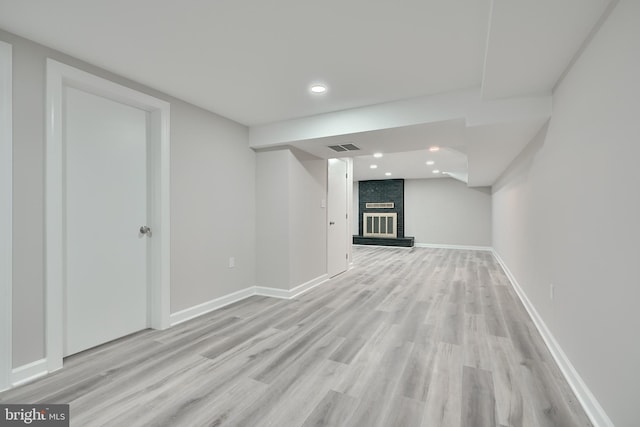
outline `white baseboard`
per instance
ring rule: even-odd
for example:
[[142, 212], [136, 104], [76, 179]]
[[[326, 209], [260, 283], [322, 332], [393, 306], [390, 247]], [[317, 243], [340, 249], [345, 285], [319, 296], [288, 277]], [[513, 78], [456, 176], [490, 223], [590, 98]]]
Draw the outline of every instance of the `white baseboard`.
[[198, 305], [177, 312], [170, 315], [170, 325], [173, 326], [186, 321], [239, 301], [255, 294], [253, 287], [249, 287], [238, 291], [234, 292]]
[[41, 359], [30, 363], [13, 369], [11, 375], [11, 383], [12, 387], [14, 387], [30, 382], [47, 374], [48, 373], [47, 366], [47, 359]]
[[255, 295], [286, 299], [292, 299], [328, 280], [327, 273], [289, 290], [268, 287], [256, 286], [249, 287], [235, 292], [177, 312], [170, 315], [170, 325], [174, 326], [236, 302]]
[[325, 282], [330, 279], [326, 273], [309, 281], [295, 287], [289, 290], [259, 286], [255, 286], [255, 295], [258, 295], [272, 297], [286, 299], [292, 299]]
[[254, 286], [252, 289], [254, 290], [254, 295], [270, 297], [284, 299], [290, 299], [290, 295], [289, 290], [276, 288], [258, 286]]
[[415, 243], [414, 245], [415, 247], [426, 248], [448, 249], [467, 250], [493, 251], [492, 247], [485, 246], [463, 245], [436, 244], [422, 243]]
[[591, 392], [579, 374], [550, 331], [518, 282], [498, 253], [495, 249], [491, 249], [494, 256], [504, 271], [511, 283], [514, 289], [534, 323], [564, 376], [589, 418], [595, 427], [614, 427], [613, 423], [595, 397]]
[[291, 295], [290, 298], [294, 298], [324, 283], [329, 280], [328, 274], [324, 274], [293, 288], [289, 291]]

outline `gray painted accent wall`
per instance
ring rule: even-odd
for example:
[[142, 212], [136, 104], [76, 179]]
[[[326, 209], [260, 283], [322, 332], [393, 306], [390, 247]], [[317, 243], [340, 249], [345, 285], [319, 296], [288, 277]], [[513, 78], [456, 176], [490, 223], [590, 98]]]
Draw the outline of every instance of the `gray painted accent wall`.
[[[640, 291], [638, 269], [640, 257], [640, 169], [637, 164], [640, 157], [640, 82], [640, 2], [622, 0], [574, 64], [554, 93], [553, 116], [547, 126], [530, 144], [493, 188], [493, 244], [582, 378], [616, 426], [637, 426], [640, 420], [636, 398], [640, 393], [640, 341], [638, 337]], [[556, 285], [553, 300], [550, 293], [550, 284]]]
[[491, 190], [487, 187], [468, 188], [466, 184], [450, 178], [439, 178], [437, 179], [415, 179], [405, 180], [404, 192], [405, 206], [405, 236], [415, 236], [415, 243], [473, 246], [491, 246]]
[[[253, 285], [255, 277], [255, 154], [248, 146], [248, 129], [241, 125], [53, 50], [0, 30], [0, 39], [13, 45], [13, 145], [14, 153], [13, 230], [14, 234], [13, 263], [13, 366], [18, 367], [44, 358], [44, 238], [45, 62], [48, 57], [171, 103], [171, 237], [172, 251], [171, 274], [171, 311], [174, 312]], [[236, 256], [236, 268], [228, 269], [228, 256]]]

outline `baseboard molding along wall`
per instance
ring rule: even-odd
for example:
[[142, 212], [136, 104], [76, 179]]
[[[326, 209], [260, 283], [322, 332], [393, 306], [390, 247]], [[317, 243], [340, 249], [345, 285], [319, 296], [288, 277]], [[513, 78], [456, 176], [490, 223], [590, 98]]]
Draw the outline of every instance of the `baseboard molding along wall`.
[[170, 315], [170, 325], [173, 326], [200, 316], [215, 310], [239, 301], [252, 296], [264, 296], [285, 299], [292, 299], [321, 284], [328, 280], [327, 273], [289, 290], [268, 287], [256, 286], [246, 288], [241, 290], [177, 312]]
[[30, 382], [47, 374], [48, 374], [47, 365], [47, 359], [44, 358], [25, 365], [12, 369], [11, 378], [11, 386], [14, 387]]
[[294, 298], [324, 283], [330, 279], [326, 273], [311, 280], [297, 286], [289, 290], [278, 289], [274, 288], [255, 286], [255, 295], [268, 296], [279, 298], [290, 299]]
[[435, 244], [426, 243], [414, 243], [414, 247], [426, 248], [445, 249], [469, 250], [492, 251], [493, 249], [488, 246], [462, 245]]
[[206, 302], [177, 312], [170, 315], [170, 325], [173, 326], [200, 316], [215, 310], [239, 301], [249, 297], [255, 295], [253, 287], [249, 287], [214, 299]]
[[491, 251], [507, 276], [511, 284], [538, 330], [565, 378], [591, 421], [595, 427], [614, 427], [613, 423], [595, 397], [591, 392], [544, 322], [520, 285], [503, 260], [495, 249], [491, 248]]

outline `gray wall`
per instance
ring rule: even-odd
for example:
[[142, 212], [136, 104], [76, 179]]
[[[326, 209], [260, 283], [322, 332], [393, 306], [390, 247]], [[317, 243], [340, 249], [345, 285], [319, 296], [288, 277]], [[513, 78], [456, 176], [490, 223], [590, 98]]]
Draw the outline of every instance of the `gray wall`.
[[[580, 375], [617, 427], [638, 426], [640, 421], [636, 398], [640, 393], [640, 342], [638, 338], [640, 287], [638, 264], [640, 257], [640, 169], [637, 164], [640, 157], [640, 54], [640, 2], [622, 0], [573, 66], [554, 94], [553, 116], [546, 129], [537, 136], [493, 188], [493, 244]], [[555, 284], [555, 297], [551, 300], [549, 289], [551, 283]]]
[[491, 246], [491, 194], [490, 189], [485, 187], [471, 188], [459, 181], [449, 178], [440, 178], [436, 179], [405, 180], [405, 235], [415, 237], [415, 243], [433, 244], [484, 246]]
[[256, 218], [257, 228], [256, 238], [257, 264], [256, 285], [276, 288], [289, 289], [289, 203], [289, 158], [291, 154], [289, 150], [277, 150], [256, 153], [256, 204], [259, 214]]
[[257, 285], [288, 290], [327, 273], [326, 210], [320, 206], [327, 196], [327, 162], [295, 149], [284, 148], [282, 149], [258, 152], [256, 180], [257, 194], [257, 242]]
[[[14, 237], [13, 260], [13, 366], [17, 367], [41, 359], [44, 355], [44, 141], [45, 60], [49, 57], [167, 101], [171, 103], [171, 210], [172, 244], [171, 308], [173, 312], [252, 285], [255, 279], [255, 153], [248, 148], [248, 129], [243, 126], [50, 49], [0, 30], [0, 39], [13, 45], [13, 142], [14, 156], [13, 197]], [[228, 256], [236, 256], [236, 269], [228, 269]]]
[[[188, 104], [172, 102], [171, 121], [171, 296], [171, 309], [172, 313], [254, 285], [255, 274], [255, 154], [248, 146], [248, 128]], [[229, 268], [229, 257], [235, 257], [235, 268]]]
[[290, 235], [290, 286], [294, 287], [327, 273], [327, 209], [322, 207], [322, 201], [327, 199], [327, 161], [307, 154], [298, 150], [293, 149], [290, 159], [291, 164], [290, 173]]

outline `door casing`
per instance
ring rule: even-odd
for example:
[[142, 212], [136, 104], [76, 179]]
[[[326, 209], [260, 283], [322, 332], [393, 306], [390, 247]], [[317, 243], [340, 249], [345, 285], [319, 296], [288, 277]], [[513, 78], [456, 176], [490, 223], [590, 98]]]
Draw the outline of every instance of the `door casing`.
[[46, 302], [45, 355], [48, 373], [62, 368], [64, 331], [63, 320], [64, 294], [64, 243], [63, 225], [64, 221], [63, 182], [64, 165], [63, 160], [63, 141], [64, 87], [71, 87], [141, 109], [149, 113], [148, 129], [149, 199], [149, 225], [153, 230], [153, 237], [150, 241], [148, 269], [149, 291], [149, 326], [155, 329], [169, 328], [170, 301], [170, 215], [169, 206], [170, 184], [169, 177], [170, 135], [170, 106], [167, 102], [59, 62], [47, 58], [46, 134], [45, 233], [46, 240], [45, 257]]
[[13, 245], [12, 233], [13, 229], [12, 212], [12, 176], [13, 172], [12, 127], [12, 46], [7, 43], [0, 41], [0, 389], [0, 391], [11, 387], [12, 366], [12, 257]]
[[328, 203], [327, 215], [328, 219], [327, 246], [327, 272], [329, 277], [335, 276], [347, 270], [349, 263], [349, 254], [347, 238], [349, 227], [348, 214], [349, 210], [348, 205], [348, 193], [347, 189], [348, 175], [348, 164], [342, 159], [328, 159], [328, 195], [327, 199]]

